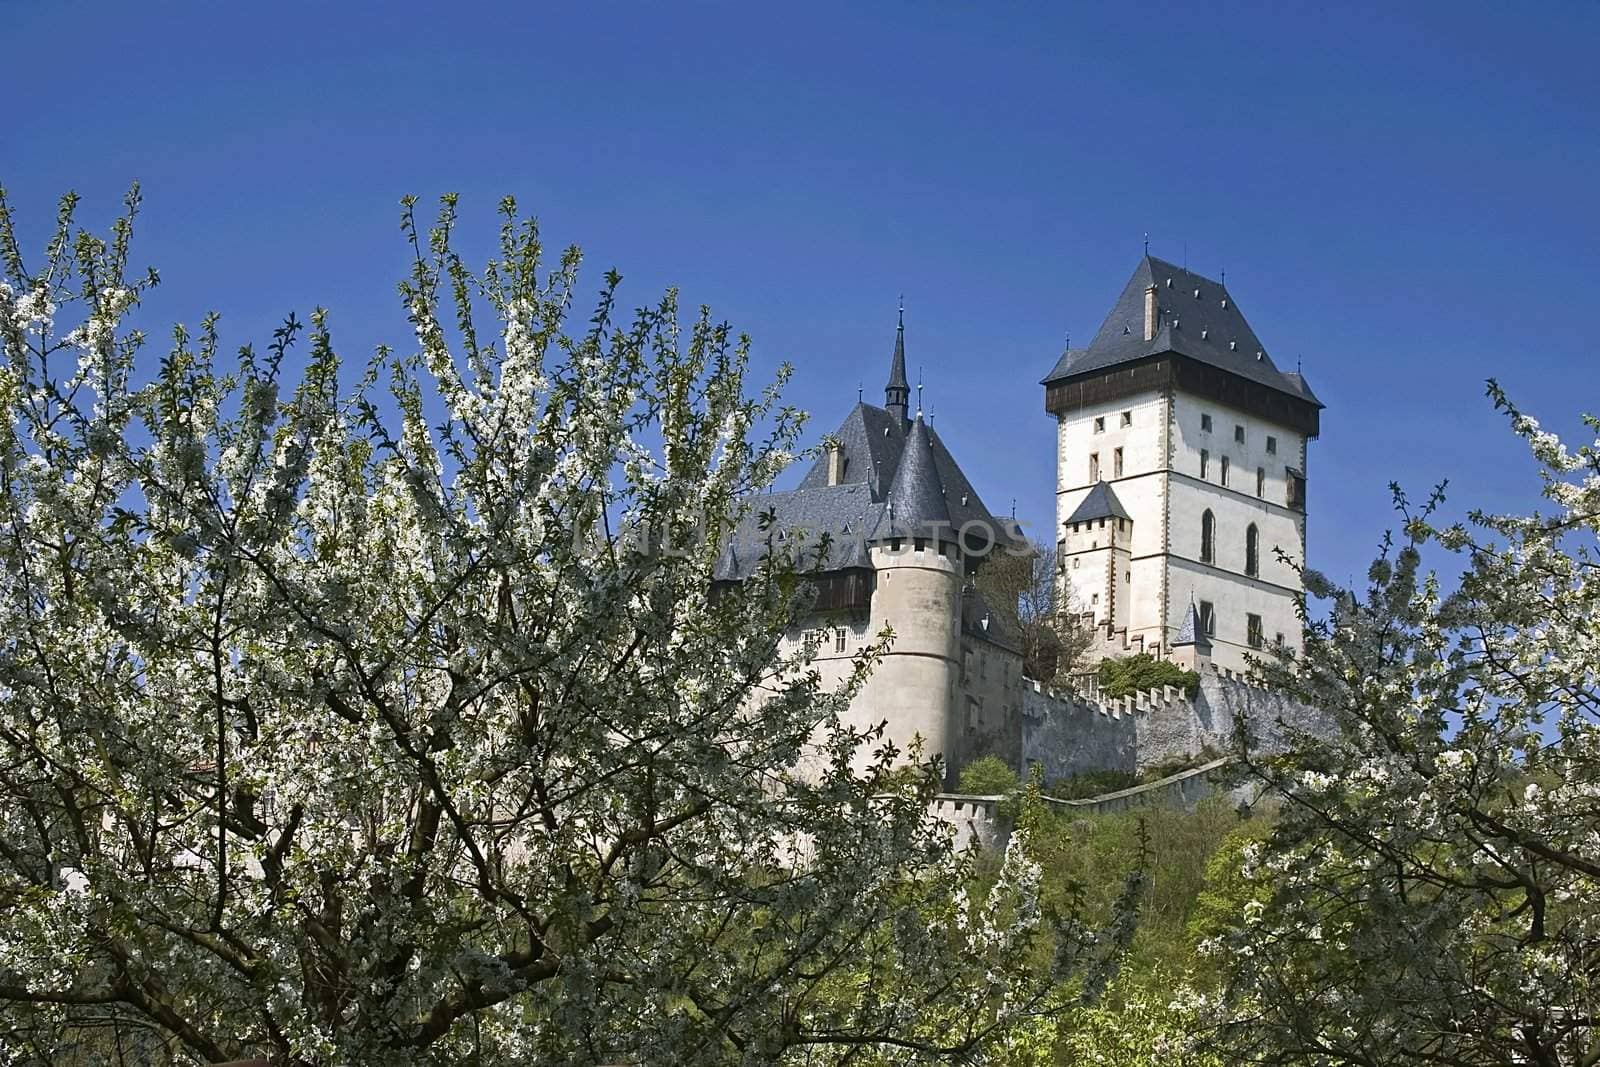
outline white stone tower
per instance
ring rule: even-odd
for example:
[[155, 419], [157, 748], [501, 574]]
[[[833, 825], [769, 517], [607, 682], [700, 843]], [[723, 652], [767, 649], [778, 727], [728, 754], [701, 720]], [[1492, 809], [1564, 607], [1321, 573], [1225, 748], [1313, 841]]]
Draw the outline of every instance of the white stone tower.
[[1247, 656], [1280, 641], [1298, 649], [1302, 634], [1296, 606], [1303, 589], [1295, 569], [1279, 559], [1279, 550], [1295, 562], [1305, 559], [1307, 445], [1318, 434], [1321, 405], [1299, 373], [1279, 372], [1222, 284], [1146, 255], [1089, 346], [1065, 352], [1045, 380], [1047, 411], [1057, 419], [1057, 536], [1062, 585], [1079, 611], [1094, 614], [1108, 653], [1147, 651], [1170, 657], [1192, 598], [1202, 638], [1209, 638], [1215, 664], [1243, 672]]

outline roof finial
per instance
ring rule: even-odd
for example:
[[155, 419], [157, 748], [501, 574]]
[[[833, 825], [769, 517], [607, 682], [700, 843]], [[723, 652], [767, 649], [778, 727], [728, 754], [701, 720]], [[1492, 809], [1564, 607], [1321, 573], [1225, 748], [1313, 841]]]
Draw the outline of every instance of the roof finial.
[[1011, 501], [1011, 516], [1014, 520], [1016, 516], [1016, 499], [1014, 496]]
[[1296, 372], [1297, 374], [1301, 373], [1302, 365], [1302, 355], [1297, 353], [1297, 363]]
[[1144, 253], [1147, 257], [1148, 255], [1149, 235], [1147, 231], [1144, 234]]
[[1224, 267], [1221, 271], [1220, 280], [1221, 284], [1225, 287], [1226, 281], [1226, 270]]
[[898, 324], [900, 328], [903, 328], [903, 317], [905, 308], [904, 303], [904, 296], [902, 292], [899, 297], [898, 308]]
[[917, 386], [917, 413], [919, 417], [923, 414], [923, 369], [919, 364], [919, 376]]
[[863, 382], [858, 379], [858, 403], [861, 403], [863, 399]]

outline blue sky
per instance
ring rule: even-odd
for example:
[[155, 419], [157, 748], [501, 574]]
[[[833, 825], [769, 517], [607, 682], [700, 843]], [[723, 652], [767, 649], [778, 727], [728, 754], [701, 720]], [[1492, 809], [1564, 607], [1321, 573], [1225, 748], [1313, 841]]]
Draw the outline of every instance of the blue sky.
[[816, 435], [835, 425], [863, 387], [881, 401], [899, 293], [906, 294], [908, 358], [927, 380], [926, 405], [992, 510], [1049, 526], [1054, 441], [1038, 383], [1068, 335], [1087, 340], [1134, 267], [1147, 231], [1152, 252], [1212, 276], [1225, 268], [1230, 288], [1280, 367], [1302, 367], [1328, 408], [1310, 463], [1311, 562], [1341, 580], [1360, 575], [1391, 515], [1386, 484], [1396, 479], [1418, 494], [1448, 476], [1456, 509], [1528, 507], [1533, 469], [1482, 396], [1491, 374], [1546, 425], [1571, 432], [1594, 401], [1600, 218], [1593, 189], [1600, 166], [1600, 5], [1183, 3], [1037, 5], [451, 5], [399, 3], [8, 4], [0, 178], [37, 239], [61, 191], [81, 191], [87, 220], [108, 220], [129, 180], [143, 181], [147, 201], [136, 258], [164, 271], [149, 316], [192, 323], [217, 308], [229, 342], [262, 341], [286, 311], [330, 306], [336, 339], [351, 358], [411, 337], [393, 290], [406, 265], [395, 206], [403, 194], [462, 193], [467, 232], [488, 246], [498, 197], [514, 193], [555, 244], [581, 243], [591, 284], [616, 265], [631, 303], [649, 303], [669, 284], [754, 335], [759, 367], [796, 364], [791, 400], [813, 412]]

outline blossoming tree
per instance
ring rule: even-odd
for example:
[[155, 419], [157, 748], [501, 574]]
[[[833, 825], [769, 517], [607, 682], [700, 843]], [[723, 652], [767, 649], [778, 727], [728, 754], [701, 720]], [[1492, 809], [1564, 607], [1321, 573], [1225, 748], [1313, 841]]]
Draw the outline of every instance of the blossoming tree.
[[[746, 342], [702, 313], [681, 326], [673, 297], [621, 320], [610, 275], [586, 328], [564, 330], [578, 281], [575, 249], [546, 267], [536, 229], [506, 203], [498, 256], [475, 275], [453, 250], [454, 200], [425, 234], [403, 213], [415, 268], [399, 289], [416, 341], [346, 372], [323, 312], [284, 324], [267, 347], [225, 359], [217, 319], [175, 333], [157, 368], [139, 359], [144, 337], [125, 320], [156, 276], [128, 272], [135, 194], [107, 241], [76, 228], [70, 197], [40, 262], [26, 260], [1, 197], [0, 608], [0, 1044], [33, 1062], [203, 1062], [255, 1056], [284, 1064], [889, 1062], [973, 1057], [1015, 1021], [1059, 1008], [1060, 975], [1095, 939], [1037, 906], [1037, 868], [1016, 848], [994, 890], [967, 898], [967, 866], [927, 813], [927, 790], [905, 789], [889, 745], [839, 725], [853, 684], [828, 692], [804, 659], [779, 656], [780, 637], [806, 605], [806, 581], [776, 549], [756, 579], [720, 589], [711, 580], [721, 534], [784, 467], [801, 420], [776, 394], [745, 395]], [[869, 774], [850, 771], [858, 745], [878, 753]]]
[[[1513, 407], [1493, 381], [1488, 389], [1538, 463], [1550, 510], [1526, 516], [1472, 515], [1471, 525], [1436, 526], [1440, 494], [1416, 510], [1396, 491], [1404, 533], [1373, 566], [1364, 599], [1309, 575], [1308, 590], [1333, 601], [1330, 617], [1311, 629], [1302, 661], [1270, 666], [1271, 681], [1330, 713], [1334, 737], [1302, 737], [1292, 756], [1248, 761], [1284, 804], [1271, 838], [1245, 858], [1246, 874], [1260, 890], [1216, 948], [1227, 961], [1226, 1015], [1233, 1046], [1252, 1062], [1318, 1064], [1591, 1065], [1600, 1058], [1600, 791], [1600, 595], [1594, 539], [1600, 532], [1600, 443], [1572, 450]], [[1467, 569], [1449, 593], [1423, 564], [1429, 552], [1460, 553]]]

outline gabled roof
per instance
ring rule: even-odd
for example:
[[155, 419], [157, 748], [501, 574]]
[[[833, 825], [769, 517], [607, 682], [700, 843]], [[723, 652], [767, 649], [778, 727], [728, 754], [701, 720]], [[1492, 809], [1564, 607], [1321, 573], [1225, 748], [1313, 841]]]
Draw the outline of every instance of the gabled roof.
[[1110, 484], [1104, 480], [1095, 484], [1066, 520], [1067, 524], [1109, 517], [1131, 520], [1131, 516], [1120, 502]]
[[[1169, 353], [1182, 355], [1321, 407], [1301, 374], [1280, 372], [1245, 319], [1231, 295], [1221, 283], [1148, 255], [1141, 260], [1089, 346], [1064, 352], [1043, 382], [1048, 383], [1101, 371], [1111, 367]], [[1145, 341], [1145, 293], [1152, 284], [1156, 286], [1158, 316], [1155, 337]]]

